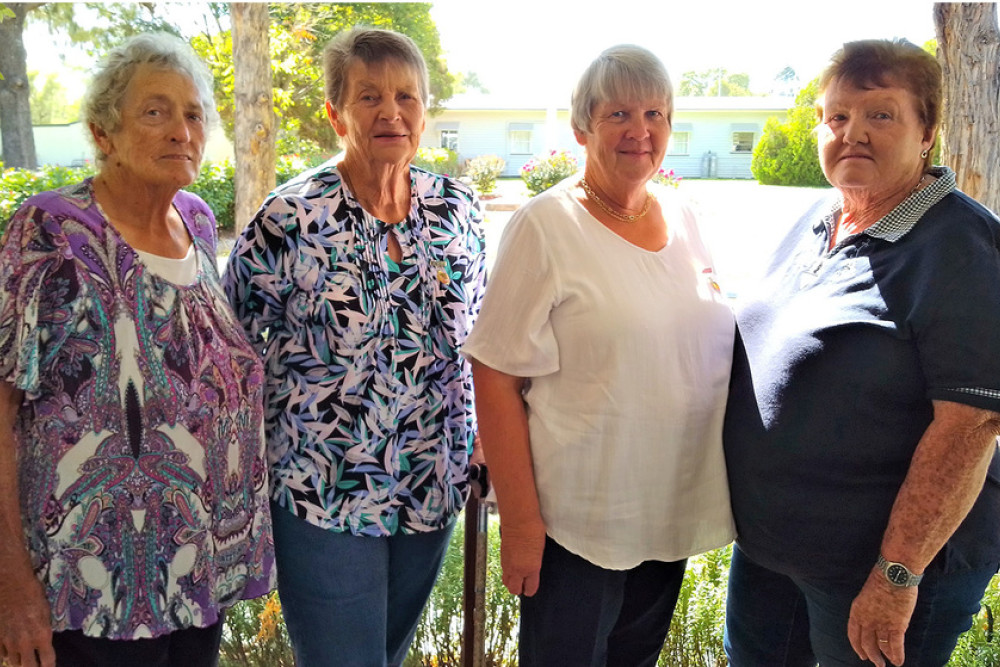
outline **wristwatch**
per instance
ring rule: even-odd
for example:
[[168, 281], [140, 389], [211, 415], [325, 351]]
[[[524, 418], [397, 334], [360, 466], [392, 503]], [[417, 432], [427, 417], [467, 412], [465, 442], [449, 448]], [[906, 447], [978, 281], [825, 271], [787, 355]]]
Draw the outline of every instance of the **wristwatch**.
[[912, 587], [917, 586], [923, 578], [923, 574], [914, 574], [904, 565], [900, 563], [887, 561], [880, 553], [876, 565], [891, 585], [901, 588]]

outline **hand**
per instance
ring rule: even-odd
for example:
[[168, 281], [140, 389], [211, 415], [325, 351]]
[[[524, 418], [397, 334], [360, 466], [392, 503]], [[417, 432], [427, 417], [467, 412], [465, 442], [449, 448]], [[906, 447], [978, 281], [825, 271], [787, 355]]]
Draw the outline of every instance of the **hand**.
[[538, 591], [540, 571], [546, 536], [545, 526], [541, 522], [523, 526], [504, 524], [501, 517], [501, 553], [502, 579], [505, 586], [513, 595], [533, 596]]
[[469, 458], [469, 465], [481, 465], [486, 463], [485, 457], [481, 443], [479, 434], [477, 433], [474, 437], [473, 446], [473, 450]]
[[884, 655], [896, 667], [904, 663], [904, 637], [917, 600], [917, 587], [900, 588], [892, 586], [878, 568], [873, 568], [866, 582], [852, 604], [848, 624], [848, 638], [857, 655], [863, 660], [869, 660], [878, 667], [885, 667]]
[[41, 585], [30, 571], [27, 577], [5, 573], [0, 584], [0, 656], [12, 667], [55, 667], [55, 654], [52, 645], [52, 632], [50, 618], [50, 608]]

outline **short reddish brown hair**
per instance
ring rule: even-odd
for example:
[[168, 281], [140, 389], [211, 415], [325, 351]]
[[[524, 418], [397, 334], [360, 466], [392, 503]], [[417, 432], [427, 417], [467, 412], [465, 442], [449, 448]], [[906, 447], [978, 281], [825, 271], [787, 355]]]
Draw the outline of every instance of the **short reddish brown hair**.
[[830, 62], [820, 75], [818, 89], [820, 96], [834, 79], [842, 79], [860, 89], [882, 88], [896, 86], [909, 90], [915, 97], [918, 116], [926, 128], [936, 129], [941, 121], [943, 102], [943, 77], [941, 67], [935, 57], [923, 49], [904, 39], [888, 40], [863, 40], [845, 43], [832, 57]]

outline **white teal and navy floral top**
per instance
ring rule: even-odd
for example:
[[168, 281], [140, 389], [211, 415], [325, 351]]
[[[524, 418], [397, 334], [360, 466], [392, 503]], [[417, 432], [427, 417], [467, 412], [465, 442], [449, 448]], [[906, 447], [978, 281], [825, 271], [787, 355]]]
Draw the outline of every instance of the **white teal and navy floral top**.
[[198, 269], [191, 285], [175, 285], [150, 270], [100, 212], [89, 181], [29, 198], [9, 222], [0, 253], [0, 377], [25, 393], [15, 430], [21, 510], [30, 557], [48, 596], [54, 630], [78, 629], [90, 636], [121, 640], [160, 636], [178, 629], [216, 624], [222, 610], [239, 600], [266, 594], [274, 585], [273, 553], [262, 430], [263, 368], [226, 302], [215, 265], [215, 222], [202, 200], [180, 191], [173, 201], [193, 240]]
[[[250, 339], [265, 359], [266, 380], [265, 413], [273, 501], [312, 524], [332, 531], [371, 536], [420, 533], [445, 527], [461, 509], [467, 494], [468, 455], [475, 430], [473, 398], [469, 363], [458, 353], [479, 310], [485, 279], [481, 215], [471, 190], [454, 179], [411, 168], [411, 209], [405, 220], [389, 226], [365, 212], [344, 183], [334, 163], [329, 162], [283, 186], [269, 196], [236, 245], [222, 282]], [[387, 234], [395, 234], [403, 253], [399, 265], [387, 255]]]

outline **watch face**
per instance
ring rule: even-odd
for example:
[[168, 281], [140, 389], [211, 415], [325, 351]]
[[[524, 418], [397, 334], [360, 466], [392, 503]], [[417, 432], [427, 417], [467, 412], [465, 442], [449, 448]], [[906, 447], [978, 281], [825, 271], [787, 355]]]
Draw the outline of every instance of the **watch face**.
[[899, 586], [903, 586], [907, 584], [909, 576], [906, 568], [898, 564], [893, 564], [888, 567], [885, 573], [889, 581]]

